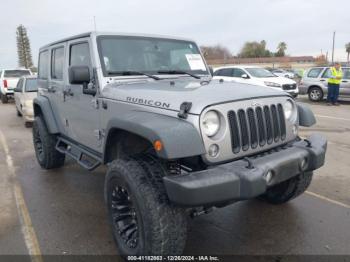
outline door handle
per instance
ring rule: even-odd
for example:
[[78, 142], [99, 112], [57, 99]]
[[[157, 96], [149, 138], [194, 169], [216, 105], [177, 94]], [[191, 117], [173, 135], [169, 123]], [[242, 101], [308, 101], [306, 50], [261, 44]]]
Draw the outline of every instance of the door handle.
[[323, 81], [327, 81], [324, 79], [320, 79], [320, 81], [325, 82]]
[[343, 79], [342, 83], [348, 83], [348, 81], [344, 80]]
[[63, 91], [64, 96], [74, 96], [74, 93], [70, 90], [72, 89], [67, 89]]
[[47, 88], [48, 92], [53, 93], [57, 92], [56, 91], [56, 88], [54, 86], [50, 86]]

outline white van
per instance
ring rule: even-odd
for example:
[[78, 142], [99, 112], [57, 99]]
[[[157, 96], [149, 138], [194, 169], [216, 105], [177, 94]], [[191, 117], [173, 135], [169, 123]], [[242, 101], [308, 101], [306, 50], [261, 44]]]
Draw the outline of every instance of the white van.
[[214, 69], [214, 79], [222, 79], [226, 81], [233, 81], [237, 82], [250, 84], [264, 86], [285, 91], [294, 97], [297, 97], [299, 92], [297, 84], [294, 80], [284, 77], [280, 77], [265, 69], [260, 67], [254, 66], [245, 66], [241, 65], [239, 66], [229, 66], [221, 67]]

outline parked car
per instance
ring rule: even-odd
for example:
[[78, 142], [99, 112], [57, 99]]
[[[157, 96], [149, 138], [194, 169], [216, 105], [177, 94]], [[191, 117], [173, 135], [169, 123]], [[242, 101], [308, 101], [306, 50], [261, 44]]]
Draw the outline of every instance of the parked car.
[[[321, 101], [326, 98], [328, 93], [327, 82], [328, 79], [331, 75], [330, 67], [314, 67], [309, 69], [305, 72], [303, 77], [300, 83], [299, 90], [300, 88], [300, 94], [308, 94], [309, 100], [316, 102], [317, 101]], [[350, 97], [350, 67], [342, 67], [343, 74], [343, 78], [341, 82], [339, 91], [340, 97]]]
[[282, 90], [288, 93], [294, 97], [297, 97], [299, 92], [297, 83], [295, 81], [288, 78], [276, 76], [271, 72], [266, 69], [254, 66], [245, 66], [241, 65], [239, 66], [229, 66], [217, 68], [214, 71], [214, 79], [223, 79], [227, 81], [233, 81], [243, 83], [258, 85], [273, 88], [277, 90]]
[[38, 88], [37, 85], [37, 80], [36, 76], [26, 76], [20, 78], [15, 89], [14, 90], [14, 95], [17, 114], [18, 116], [22, 116], [24, 119], [26, 127], [30, 126], [34, 119], [33, 100], [37, 95]]
[[31, 71], [28, 69], [0, 69], [0, 94], [2, 103], [6, 103], [8, 102], [8, 98], [13, 96], [14, 92], [14, 88], [15, 88], [20, 77], [28, 75], [32, 75]]
[[270, 203], [279, 204], [287, 202], [303, 193], [311, 183], [313, 172], [324, 164], [327, 141], [324, 137], [314, 134], [304, 140], [298, 136], [299, 126], [312, 126], [315, 122], [314, 114], [306, 105], [298, 104], [285, 92], [261, 86], [213, 80], [197, 44], [191, 40], [166, 36], [117, 34], [92, 32], [64, 39], [42, 47], [39, 52], [38, 78], [39, 92], [34, 104], [33, 142], [38, 163], [45, 170], [64, 166], [66, 156], [73, 157], [84, 169], [93, 170], [102, 164], [107, 164], [104, 194], [113, 236], [121, 255], [180, 255], [185, 247], [187, 231], [187, 215], [198, 216], [241, 200], [253, 199], [259, 197]]
[[282, 69], [272, 69], [271, 72], [276, 75], [281, 77], [285, 77], [288, 78], [293, 79], [295, 78], [295, 74], [292, 72]]

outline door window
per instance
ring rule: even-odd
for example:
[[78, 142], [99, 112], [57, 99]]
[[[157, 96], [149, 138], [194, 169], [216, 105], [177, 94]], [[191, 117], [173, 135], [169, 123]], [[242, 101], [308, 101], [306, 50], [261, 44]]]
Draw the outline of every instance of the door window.
[[91, 67], [91, 59], [90, 54], [89, 47], [88, 43], [84, 42], [85, 43], [80, 43], [71, 45], [70, 52], [70, 63], [68, 63], [72, 66], [89, 66], [90, 69]]
[[216, 72], [218, 73], [213, 75], [217, 76], [221, 76], [232, 77], [233, 75], [233, 69], [227, 68], [223, 69], [221, 69]]
[[242, 69], [236, 68], [234, 69], [233, 70], [233, 77], [242, 77], [242, 75], [246, 74]]
[[312, 78], [317, 78], [320, 74], [323, 69], [324, 68], [314, 68], [312, 69], [308, 72], [307, 77]]
[[62, 47], [58, 48], [56, 48], [52, 50], [51, 61], [51, 78], [53, 79], [62, 80], [63, 78], [63, 74], [64, 56], [64, 48]]
[[342, 69], [343, 73], [343, 79], [350, 79], [350, 68], [346, 68]]
[[18, 82], [16, 88], [18, 91], [18, 92], [22, 92], [23, 90], [23, 79], [21, 78]]
[[38, 74], [38, 78], [43, 79], [48, 79], [48, 66], [49, 60], [48, 51], [44, 51], [39, 54], [39, 61]]

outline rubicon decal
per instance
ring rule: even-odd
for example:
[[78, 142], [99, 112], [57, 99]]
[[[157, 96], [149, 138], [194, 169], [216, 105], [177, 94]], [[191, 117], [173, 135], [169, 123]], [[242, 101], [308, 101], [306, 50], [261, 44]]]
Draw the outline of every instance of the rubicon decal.
[[126, 98], [127, 102], [128, 102], [140, 104], [156, 107], [165, 108], [170, 108], [170, 103], [163, 102], [159, 101], [157, 101], [150, 99], [145, 99], [132, 97], [128, 97]]

